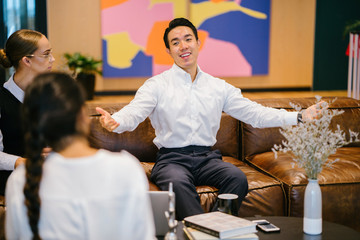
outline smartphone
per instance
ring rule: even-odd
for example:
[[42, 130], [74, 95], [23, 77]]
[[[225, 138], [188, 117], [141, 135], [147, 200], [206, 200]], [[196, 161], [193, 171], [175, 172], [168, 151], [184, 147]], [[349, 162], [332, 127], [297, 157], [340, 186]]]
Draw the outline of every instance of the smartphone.
[[253, 222], [257, 224], [257, 228], [265, 232], [279, 232], [280, 230], [281, 229], [268, 221], [264, 219], [260, 219], [262, 220], [253, 220]]

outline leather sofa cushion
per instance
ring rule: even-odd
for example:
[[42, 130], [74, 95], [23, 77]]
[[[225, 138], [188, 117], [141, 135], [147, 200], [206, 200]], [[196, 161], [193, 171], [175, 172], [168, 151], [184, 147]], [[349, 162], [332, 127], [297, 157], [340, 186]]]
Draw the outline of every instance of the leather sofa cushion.
[[[324, 167], [318, 177], [319, 184], [327, 184], [350, 183], [348, 184], [356, 183], [360, 183], [360, 147], [344, 147], [337, 150], [336, 154], [330, 155], [329, 160], [339, 159], [339, 161], [334, 163], [331, 167]], [[273, 152], [266, 152], [264, 153], [255, 155], [246, 159], [262, 171], [270, 174], [283, 182], [289, 186], [294, 185], [307, 184], [307, 178], [304, 169], [298, 167], [289, 154], [278, 153], [278, 157], [276, 160]]]
[[156, 154], [158, 150], [156, 146], [152, 143], [155, 136], [155, 133], [148, 118], [137, 127], [134, 131], [130, 132], [125, 132], [121, 134], [110, 132], [105, 129], [100, 125], [99, 120], [99, 116], [92, 116], [91, 120], [89, 141], [91, 146], [97, 148], [103, 148], [113, 152], [118, 152], [122, 150], [126, 150], [127, 151], [136, 157], [142, 162], [154, 162], [156, 158]]
[[87, 110], [91, 120], [89, 141], [91, 146], [97, 148], [102, 148], [106, 149], [110, 151], [117, 152], [124, 150], [128, 151], [140, 160], [145, 162], [148, 161], [153, 162], [156, 156], [157, 148], [152, 141], [155, 136], [155, 132], [151, 125], [151, 124], [148, 118], [143, 122], [132, 132], [125, 132], [120, 134], [109, 132], [100, 125], [99, 120], [100, 115], [96, 112], [95, 107], [100, 107], [112, 114], [118, 111], [127, 104], [121, 103], [118, 104], [114, 103], [95, 103], [87, 102]]

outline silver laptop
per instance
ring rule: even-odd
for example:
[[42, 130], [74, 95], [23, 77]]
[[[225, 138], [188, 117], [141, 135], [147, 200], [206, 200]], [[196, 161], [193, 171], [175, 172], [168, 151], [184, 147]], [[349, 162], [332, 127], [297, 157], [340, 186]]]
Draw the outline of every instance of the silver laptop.
[[169, 192], [167, 191], [149, 191], [149, 195], [151, 202], [154, 219], [155, 228], [156, 234], [156, 236], [165, 236], [165, 235], [169, 230], [168, 223], [164, 212], [169, 210]]

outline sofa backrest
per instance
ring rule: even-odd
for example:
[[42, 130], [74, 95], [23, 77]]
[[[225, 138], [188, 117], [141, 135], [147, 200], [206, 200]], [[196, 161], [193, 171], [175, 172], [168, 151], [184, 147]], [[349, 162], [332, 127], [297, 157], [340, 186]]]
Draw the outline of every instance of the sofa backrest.
[[[266, 128], [262, 129], [258, 128], [253, 128], [251, 125], [240, 122], [241, 139], [242, 143], [241, 145], [242, 159], [244, 159], [255, 154], [271, 151], [271, 148], [273, 148], [274, 144], [280, 144], [284, 138], [280, 133], [278, 127], [274, 128]], [[360, 101], [352, 98], [342, 97], [338, 97], [334, 103], [328, 108], [335, 109], [344, 110], [344, 113], [338, 116], [334, 117], [331, 123], [331, 128], [336, 129], [337, 125], [340, 125], [341, 129], [346, 132], [348, 138], [349, 129], [356, 132], [360, 132]], [[317, 102], [315, 98], [274, 98], [272, 99], [251, 99], [265, 106], [281, 109], [285, 109], [289, 111], [295, 111], [289, 104], [291, 102], [302, 107], [302, 109], [305, 109]], [[335, 98], [333, 97], [324, 97], [323, 100], [328, 101]], [[360, 143], [354, 143], [349, 146], [360, 146]]]
[[[138, 158], [141, 162], [154, 162], [156, 158], [157, 148], [153, 143], [153, 139], [155, 138], [155, 132], [148, 117], [144, 122], [142, 122], [133, 132], [125, 132], [121, 134], [111, 133], [104, 129], [99, 122], [99, 114], [96, 112], [95, 107], [100, 107], [107, 110], [111, 115], [126, 105], [127, 104], [111, 103], [104, 103], [98, 104], [89, 102], [87, 105], [88, 111], [91, 121], [91, 127], [89, 140], [92, 147], [103, 148], [112, 151], [117, 152], [122, 150], [126, 150]], [[223, 112], [221, 120], [220, 128], [217, 135], [217, 142], [214, 147], [215, 148], [220, 150], [224, 156], [231, 156], [235, 158], [239, 158], [239, 121], [224, 113]]]

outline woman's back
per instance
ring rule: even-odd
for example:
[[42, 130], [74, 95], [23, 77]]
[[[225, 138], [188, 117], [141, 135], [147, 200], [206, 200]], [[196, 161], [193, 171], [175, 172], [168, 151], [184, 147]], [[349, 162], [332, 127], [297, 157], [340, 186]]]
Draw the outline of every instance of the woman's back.
[[[150, 204], [147, 193], [148, 183], [144, 172], [137, 159], [126, 152], [114, 153], [104, 150], [98, 150], [94, 156], [68, 159], [57, 153], [53, 153], [45, 159], [39, 193], [41, 201], [41, 208], [39, 222], [39, 234], [44, 239], [154, 239], [153, 219]], [[31, 239], [32, 233], [28, 223], [27, 211], [24, 202], [24, 195], [23, 191], [25, 180], [25, 168], [21, 167], [14, 172], [8, 182], [6, 195], [7, 207], [6, 226], [7, 238], [12, 239]]]

